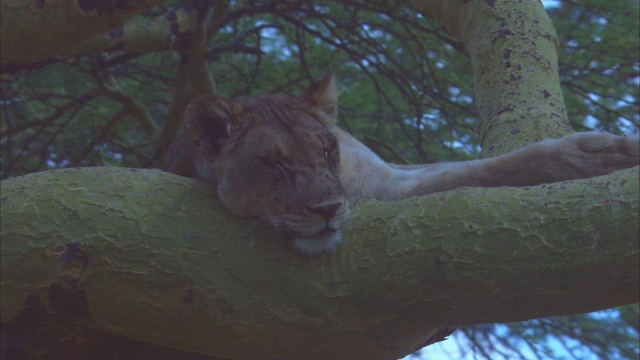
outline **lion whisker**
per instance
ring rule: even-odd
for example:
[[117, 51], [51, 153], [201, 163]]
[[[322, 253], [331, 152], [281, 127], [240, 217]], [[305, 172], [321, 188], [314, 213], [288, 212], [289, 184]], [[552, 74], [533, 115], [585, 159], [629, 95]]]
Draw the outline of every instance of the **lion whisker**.
[[297, 232], [289, 226], [287, 225], [286, 220], [283, 216], [279, 215], [269, 215], [271, 216], [266, 216], [259, 219], [256, 221], [262, 222], [266, 222], [274, 228], [276, 232], [282, 235], [296, 235]]

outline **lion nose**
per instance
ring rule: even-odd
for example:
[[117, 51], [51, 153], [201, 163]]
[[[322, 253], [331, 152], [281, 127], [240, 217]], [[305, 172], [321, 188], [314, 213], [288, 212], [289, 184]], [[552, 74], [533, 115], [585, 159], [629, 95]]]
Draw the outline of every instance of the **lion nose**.
[[342, 206], [342, 202], [338, 201], [331, 202], [327, 202], [319, 204], [311, 205], [307, 206], [310, 211], [323, 217], [324, 219], [329, 220], [333, 218], [338, 210]]

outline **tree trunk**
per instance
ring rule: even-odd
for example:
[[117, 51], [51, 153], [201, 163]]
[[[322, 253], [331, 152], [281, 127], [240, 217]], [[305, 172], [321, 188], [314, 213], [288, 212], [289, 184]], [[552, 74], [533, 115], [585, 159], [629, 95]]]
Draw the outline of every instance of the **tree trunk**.
[[518, 1], [418, 0], [413, 3], [417, 10], [442, 22], [448, 31], [463, 41], [470, 56], [473, 68], [475, 96], [480, 124], [478, 130], [482, 147], [481, 157], [491, 157], [506, 153], [546, 138], [558, 138], [573, 132], [568, 122], [560, 85], [558, 67], [558, 39], [553, 25], [540, 1], [534, 0]]

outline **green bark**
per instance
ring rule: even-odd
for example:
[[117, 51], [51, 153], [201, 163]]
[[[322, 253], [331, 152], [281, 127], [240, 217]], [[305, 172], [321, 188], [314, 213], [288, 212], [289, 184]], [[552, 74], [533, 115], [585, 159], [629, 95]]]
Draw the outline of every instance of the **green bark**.
[[112, 332], [147, 342], [224, 357], [239, 358], [350, 358], [395, 359], [421, 346], [440, 326], [517, 321], [537, 317], [593, 311], [637, 302], [639, 290], [639, 202], [638, 167], [601, 177], [525, 188], [464, 189], [394, 202], [369, 202], [355, 207], [343, 243], [334, 255], [311, 259], [294, 254], [265, 224], [253, 219], [237, 219], [221, 206], [211, 185], [157, 171], [116, 168], [91, 168], [48, 171], [2, 181], [1, 286], [0, 314], [3, 324], [14, 317], [29, 293], [48, 301], [47, 289], [56, 284], [72, 284], [86, 293], [91, 318]]
[[482, 157], [491, 157], [506, 153], [546, 138], [558, 138], [573, 132], [569, 125], [560, 86], [558, 67], [558, 39], [554, 28], [540, 1], [469, 1], [415, 0], [414, 4], [417, 10], [442, 22], [448, 31], [463, 41], [469, 54], [473, 68], [475, 96], [480, 124], [478, 130], [482, 147]]

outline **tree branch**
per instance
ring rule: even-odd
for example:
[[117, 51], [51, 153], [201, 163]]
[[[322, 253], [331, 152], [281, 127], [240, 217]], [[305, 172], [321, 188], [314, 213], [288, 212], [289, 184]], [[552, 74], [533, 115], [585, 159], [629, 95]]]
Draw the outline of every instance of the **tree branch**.
[[556, 32], [540, 1], [508, 2], [420, 0], [413, 0], [416, 9], [441, 21], [450, 32], [463, 41], [471, 59], [475, 79], [474, 86], [480, 124], [478, 130], [482, 147], [482, 157], [490, 157], [506, 153], [545, 138], [558, 138], [573, 132], [568, 122], [560, 85], [558, 69], [558, 42]]
[[127, 113], [129, 115], [136, 119], [150, 139], [155, 136], [160, 132], [161, 128], [155, 121], [147, 108], [133, 97], [129, 95], [120, 88], [114, 77], [110, 76], [101, 83], [98, 91], [102, 94], [110, 97], [119, 102]]
[[121, 25], [129, 19], [147, 8], [161, 4], [164, 0], [122, 2], [64, 1], [54, 1], [30, 2], [6, 0], [1, 0], [1, 12], [11, 16], [3, 16], [1, 27], [1, 47], [0, 56], [2, 72], [16, 72], [32, 64], [40, 62], [49, 58], [72, 50], [87, 40], [104, 33]]
[[[1, 322], [10, 320], [30, 293], [46, 299], [49, 286], [66, 281], [86, 293], [90, 316], [109, 330], [138, 340], [225, 357], [259, 358], [267, 348], [270, 355], [292, 358], [397, 358], [418, 348], [440, 328], [453, 325], [517, 321], [538, 317], [591, 311], [638, 302], [639, 289], [639, 202], [638, 167], [601, 177], [525, 188], [465, 189], [395, 202], [371, 202], [356, 206], [343, 243], [334, 255], [310, 259], [292, 253], [265, 224], [249, 219], [237, 219], [221, 206], [211, 185], [156, 171], [102, 167], [48, 171], [2, 181]], [[83, 254], [83, 262], [73, 261], [73, 254]]]

